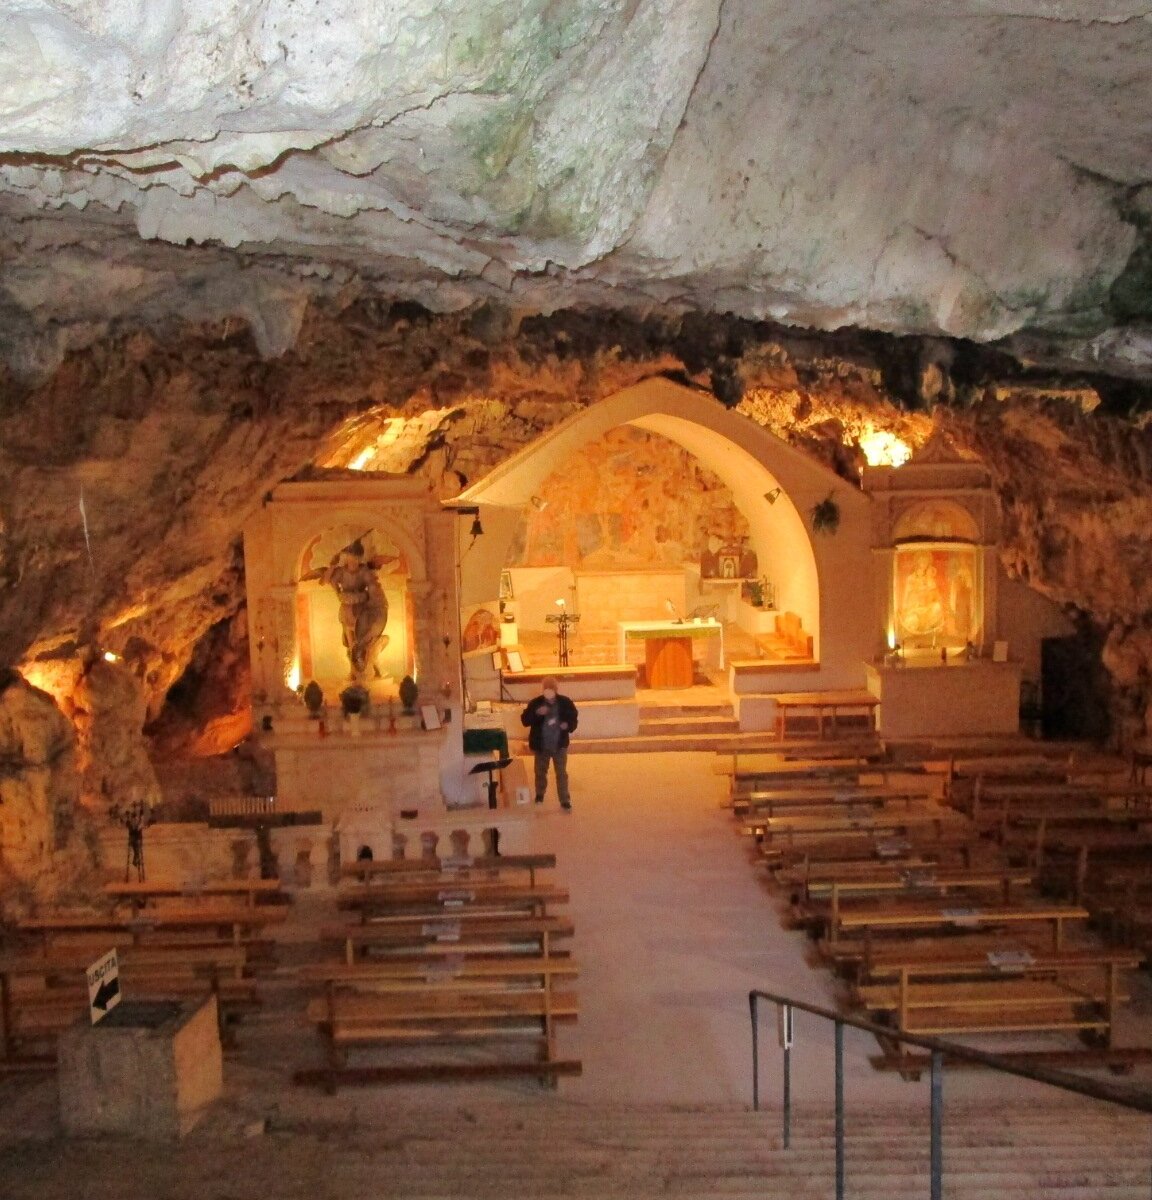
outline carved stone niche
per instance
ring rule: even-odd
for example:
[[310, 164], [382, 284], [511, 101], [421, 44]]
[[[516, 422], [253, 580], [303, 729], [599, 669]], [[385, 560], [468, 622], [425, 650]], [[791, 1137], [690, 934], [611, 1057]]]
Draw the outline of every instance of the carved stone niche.
[[[416, 680], [422, 701], [442, 705], [448, 691], [460, 692], [455, 628], [446, 628], [448, 614], [455, 615], [454, 522], [419, 479], [378, 477], [280, 485], [244, 530], [248, 611], [254, 615], [250, 640], [254, 728], [277, 758], [277, 808], [319, 807], [332, 820], [350, 805], [387, 801], [403, 780], [404, 801], [439, 805], [444, 731], [420, 731], [400, 713], [399, 684], [408, 675]], [[385, 621], [382, 633], [359, 639], [358, 592], [363, 584]], [[305, 705], [302, 692], [314, 681], [322, 691], [324, 700]], [[355, 686], [359, 702], [354, 716], [340, 695]], [[339, 564], [352, 571], [352, 588], [333, 569]]]

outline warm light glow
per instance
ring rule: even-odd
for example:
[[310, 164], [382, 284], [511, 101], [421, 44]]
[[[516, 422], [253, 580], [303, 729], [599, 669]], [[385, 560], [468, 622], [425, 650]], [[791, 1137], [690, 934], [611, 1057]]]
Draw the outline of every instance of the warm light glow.
[[286, 675], [285, 680], [286, 684], [291, 691], [295, 692], [299, 689], [301, 682], [301, 670], [299, 660], [295, 659]]
[[60, 702], [71, 695], [76, 681], [76, 663], [64, 660], [51, 662], [39, 662], [22, 665], [18, 668], [25, 681], [32, 686], [53, 696], [56, 701]]
[[889, 625], [887, 633], [887, 643], [889, 650], [894, 650], [896, 646], [896, 637], [895, 630], [893, 625]]
[[555, 605], [562, 608], [566, 606], [566, 602], [563, 598], [559, 598], [555, 600]]
[[368, 468], [383, 449], [397, 441], [405, 425], [405, 418], [389, 418], [382, 423], [382, 430], [347, 463], [348, 468], [359, 471]]
[[113, 663], [121, 661], [121, 657], [112, 651], [105, 651], [102, 656], [106, 662]]
[[899, 467], [908, 461], [912, 452], [909, 445], [890, 432], [869, 427], [859, 440], [859, 444], [869, 466], [882, 466]]

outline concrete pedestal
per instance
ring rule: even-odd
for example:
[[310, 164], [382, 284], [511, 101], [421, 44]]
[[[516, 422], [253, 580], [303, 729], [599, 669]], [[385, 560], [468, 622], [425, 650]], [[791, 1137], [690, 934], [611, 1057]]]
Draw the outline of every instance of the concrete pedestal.
[[866, 665], [868, 691], [880, 699], [878, 729], [884, 737], [933, 736], [982, 736], [1018, 733], [1021, 666], [1014, 662], [996, 663], [985, 660], [942, 664], [934, 658], [920, 658], [899, 666]]
[[207, 996], [204, 1000], [188, 1002], [124, 1001], [97, 1025], [78, 1023], [64, 1032], [58, 1043], [58, 1074], [61, 1122], [66, 1134], [83, 1136], [113, 1134], [148, 1140], [172, 1140], [187, 1134], [223, 1089], [223, 1067], [215, 996]]

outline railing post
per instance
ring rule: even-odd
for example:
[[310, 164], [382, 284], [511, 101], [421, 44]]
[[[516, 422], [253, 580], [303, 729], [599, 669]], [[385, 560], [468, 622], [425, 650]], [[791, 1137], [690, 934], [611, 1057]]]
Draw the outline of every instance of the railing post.
[[752, 1029], [752, 1061], [753, 1079], [752, 1083], [753, 1111], [759, 1111], [759, 1065], [758, 1042], [758, 998], [755, 992], [750, 992], [749, 1000]]
[[777, 1006], [780, 1022], [780, 1039], [783, 1050], [783, 1149], [790, 1149], [791, 1112], [791, 1053], [793, 1037], [793, 1010], [791, 1005]]
[[836, 1200], [844, 1200], [844, 1086], [843, 1063], [843, 1023], [839, 1020], [835, 1020], [835, 1162]]
[[935, 1049], [931, 1051], [930, 1070], [930, 1200], [942, 1200], [942, 1128], [943, 1116], [942, 1093], [943, 1065], [941, 1052]]

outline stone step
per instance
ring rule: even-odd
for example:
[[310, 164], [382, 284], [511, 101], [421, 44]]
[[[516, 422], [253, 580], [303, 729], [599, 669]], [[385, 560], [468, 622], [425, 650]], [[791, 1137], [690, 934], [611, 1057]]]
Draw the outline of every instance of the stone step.
[[670, 735], [736, 735], [740, 733], [739, 722], [732, 716], [691, 716], [648, 719], [642, 711], [639, 726], [640, 737], [648, 737]]
[[642, 733], [636, 736], [607, 739], [578, 739], [572, 745], [580, 751], [595, 753], [712, 752], [725, 754], [775, 750], [780, 746], [771, 732], [739, 733], [665, 734], [647, 736]]
[[647, 703], [641, 700], [639, 706], [641, 721], [670, 719], [682, 717], [701, 717], [732, 716], [733, 709], [731, 702], [718, 702], [710, 704], [677, 704]]
[[[783, 1150], [779, 1112], [677, 1108], [569, 1105], [556, 1098], [542, 1098], [536, 1108], [472, 1106], [457, 1095], [450, 1129], [442, 1113], [395, 1107], [382, 1114], [387, 1173], [380, 1176], [381, 1196], [506, 1198], [595, 1197], [599, 1200], [651, 1200], [668, 1196], [713, 1200], [822, 1200], [834, 1194], [834, 1127], [828, 1111], [795, 1113], [791, 1148]], [[1146, 1117], [1093, 1106], [1085, 1100], [1082, 1107], [1067, 1105], [998, 1111], [948, 1109], [944, 1129], [944, 1194], [951, 1200], [1041, 1200], [1131, 1200], [1149, 1195]], [[928, 1130], [922, 1111], [848, 1112], [845, 1157], [846, 1192], [856, 1200], [921, 1200], [928, 1192]], [[371, 1110], [357, 1109], [359, 1121]]]

